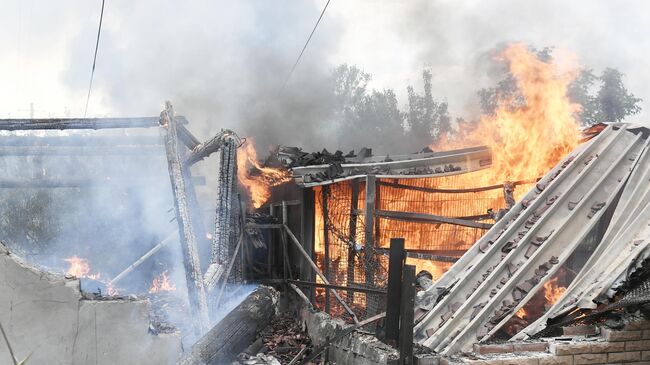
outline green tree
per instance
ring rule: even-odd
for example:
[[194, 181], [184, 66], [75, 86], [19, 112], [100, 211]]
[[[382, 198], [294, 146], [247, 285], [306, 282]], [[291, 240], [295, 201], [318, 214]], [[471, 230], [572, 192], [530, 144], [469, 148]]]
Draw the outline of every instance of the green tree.
[[601, 83], [601, 87], [595, 98], [599, 108], [597, 112], [598, 120], [602, 122], [621, 122], [626, 116], [638, 114], [642, 108], [638, 105], [642, 100], [627, 90], [622, 80], [623, 74], [616, 69], [606, 68], [602, 73], [599, 79]]
[[418, 94], [413, 86], [407, 86], [408, 106], [408, 111], [406, 114], [406, 119], [408, 131], [408, 137], [420, 146], [423, 147], [434, 144], [442, 138], [446, 137], [452, 132], [451, 123], [451, 118], [448, 111], [448, 105], [446, 101], [439, 101], [434, 100], [432, 92], [432, 73], [428, 70], [424, 70], [422, 75], [423, 81], [423, 94]]
[[367, 86], [372, 76], [357, 67], [344, 64], [337, 67], [333, 72], [333, 86], [336, 103], [334, 114], [339, 125], [338, 132], [338, 147], [348, 149], [358, 149], [365, 146], [374, 148], [379, 153], [394, 153], [397, 146], [392, 142], [403, 137], [404, 133], [403, 126], [403, 113], [399, 110], [397, 98], [393, 90], [389, 89], [368, 91]]

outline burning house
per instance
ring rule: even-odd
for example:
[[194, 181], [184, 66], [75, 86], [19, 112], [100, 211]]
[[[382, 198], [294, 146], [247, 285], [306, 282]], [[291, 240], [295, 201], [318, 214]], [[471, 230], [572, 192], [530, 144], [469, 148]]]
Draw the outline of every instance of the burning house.
[[[112, 187], [97, 206], [131, 211], [141, 209], [152, 214], [122, 215], [140, 229], [120, 229], [121, 236], [108, 235], [115, 222], [106, 218], [73, 221], [94, 224], [89, 231], [106, 233], [108, 244], [101, 248], [92, 235], [65, 236], [82, 244], [46, 247], [80, 250], [100, 254], [26, 252], [20, 244], [0, 245], [0, 323], [5, 344], [0, 356], [51, 364], [121, 363], [194, 365], [231, 363], [252, 364], [302, 363], [379, 364], [572, 364], [638, 362], [647, 360], [649, 322], [643, 315], [647, 310], [650, 203], [650, 130], [627, 123], [598, 124], [580, 133], [573, 116], [577, 109], [565, 95], [570, 77], [555, 73], [551, 64], [539, 61], [517, 46], [504, 51], [526, 105], [513, 107], [514, 100], [483, 117], [455, 138], [444, 138], [414, 154], [376, 155], [368, 148], [348, 152], [306, 152], [296, 147], [281, 146], [266, 162], [259, 162], [253, 142], [225, 129], [203, 143], [191, 134], [186, 118], [176, 115], [169, 102], [159, 117], [132, 118], [0, 120], [0, 128], [9, 140], [6, 155], [31, 155], [39, 173], [25, 179], [1, 181], [3, 188], [79, 188], [91, 179], [61, 178], [44, 159], [58, 155], [152, 154], [159, 158], [135, 166], [109, 161], [116, 174], [99, 178]], [[99, 147], [73, 144], [96, 136], [66, 134], [79, 130], [148, 130], [157, 135], [109, 135]], [[145, 193], [158, 204], [144, 208], [125, 203]], [[116, 184], [116, 176], [133, 178], [157, 177], [135, 186]], [[199, 163], [211, 168], [210, 178], [192, 175]], [[199, 183], [210, 187], [210, 203], [198, 192]], [[55, 138], [38, 134], [50, 130], [67, 131]], [[94, 262], [107, 261], [99, 270]], [[42, 207], [33, 217], [44, 215]]]

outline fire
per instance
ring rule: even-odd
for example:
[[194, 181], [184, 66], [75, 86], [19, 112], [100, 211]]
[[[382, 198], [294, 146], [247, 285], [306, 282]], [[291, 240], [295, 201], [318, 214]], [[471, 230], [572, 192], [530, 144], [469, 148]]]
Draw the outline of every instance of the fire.
[[176, 290], [176, 286], [171, 282], [169, 280], [167, 271], [164, 271], [158, 276], [153, 279], [151, 288], [149, 289], [149, 293], [170, 292]]
[[546, 300], [546, 303], [548, 307], [552, 306], [564, 293], [566, 288], [558, 285], [557, 280], [558, 282], [558, 276], [553, 279], [548, 281], [544, 285], [544, 296]]
[[[267, 201], [271, 194], [270, 189], [272, 187], [288, 181], [291, 179], [290, 173], [285, 169], [262, 166], [258, 160], [252, 139], [247, 139], [237, 152], [237, 172], [239, 183], [243, 185], [249, 191], [254, 207], [259, 208]], [[253, 168], [260, 173], [253, 175], [251, 172]]]
[[515, 316], [521, 319], [526, 319], [527, 317], [527, 313], [523, 306], [516, 312]]
[[574, 116], [580, 109], [579, 105], [571, 102], [567, 95], [567, 89], [578, 73], [574, 71], [563, 72], [559, 63], [541, 61], [522, 44], [515, 44], [507, 47], [500, 55], [498, 59], [506, 63], [525, 101], [524, 105], [513, 107], [515, 100], [502, 98], [494, 115], [483, 115], [473, 128], [460, 129], [458, 137], [431, 147], [436, 150], [449, 149], [486, 144], [492, 150], [492, 167], [472, 177], [474, 186], [479, 186], [540, 177], [549, 171], [559, 160], [570, 152], [577, 146], [579, 138], [578, 130], [579, 124]]
[[72, 276], [79, 278], [87, 278], [97, 280], [100, 278], [100, 274], [89, 274], [91, 270], [87, 259], [82, 258], [75, 255], [74, 256], [64, 259], [69, 265], [68, 269], [66, 270], [66, 274]]
[[[430, 146], [435, 152], [484, 145], [492, 150], [492, 162], [490, 168], [460, 175], [414, 179], [397, 179], [397, 183], [425, 188], [458, 190], [494, 186], [498, 187], [481, 191], [428, 193], [382, 185], [378, 190], [375, 210], [421, 213], [493, 223], [485, 214], [488, 207], [496, 211], [505, 206], [503, 189], [497, 186], [506, 182], [522, 182], [515, 186], [514, 197], [517, 201], [534, 186], [535, 179], [543, 176], [579, 144], [579, 122], [574, 117], [581, 107], [569, 100], [566, 91], [578, 72], [568, 71], [557, 62], [542, 62], [522, 44], [514, 44], [506, 48], [499, 56], [515, 79], [520, 95], [515, 101], [500, 95], [499, 105], [493, 114], [482, 116], [475, 121], [460, 124], [453, 137], [441, 140]], [[376, 218], [374, 245], [388, 249], [390, 237], [405, 237], [406, 248], [446, 257], [459, 257], [485, 233], [485, 229], [446, 224], [432, 224]], [[349, 236], [351, 183], [341, 182], [329, 186], [328, 213], [330, 224], [345, 236]], [[352, 280], [346, 276], [347, 244], [335, 234], [330, 233], [330, 260], [339, 260], [342, 266], [339, 271], [330, 275], [337, 284], [345, 285]], [[324, 213], [320, 189], [316, 189], [315, 249], [319, 264], [322, 268], [324, 248]], [[415, 264], [418, 270], [426, 269], [437, 277], [446, 271], [451, 264], [445, 262], [409, 259], [409, 263]], [[364, 214], [357, 215], [356, 243], [364, 243]], [[522, 309], [515, 314], [521, 319], [537, 316], [533, 308]], [[365, 184], [361, 180], [357, 209], [365, 206]], [[556, 287], [546, 291], [556, 299], [564, 289]], [[361, 282], [363, 273], [355, 273], [355, 280]]]

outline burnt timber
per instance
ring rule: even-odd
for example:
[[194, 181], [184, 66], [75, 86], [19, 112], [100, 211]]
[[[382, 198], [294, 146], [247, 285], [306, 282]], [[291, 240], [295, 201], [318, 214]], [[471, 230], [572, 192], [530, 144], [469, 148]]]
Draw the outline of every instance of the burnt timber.
[[[446, 176], [460, 174], [491, 167], [491, 152], [486, 146], [476, 147], [444, 152], [436, 152], [389, 156], [372, 156], [361, 160], [361, 162], [321, 165], [298, 166], [290, 168], [296, 184], [305, 187], [311, 187], [373, 175], [377, 178], [413, 178]], [[334, 175], [331, 166], [336, 166]]]

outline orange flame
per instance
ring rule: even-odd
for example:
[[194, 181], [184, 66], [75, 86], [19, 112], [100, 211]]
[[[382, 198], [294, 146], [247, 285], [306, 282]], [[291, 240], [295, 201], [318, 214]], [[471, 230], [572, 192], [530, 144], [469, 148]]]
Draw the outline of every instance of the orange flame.
[[548, 307], [552, 306], [564, 293], [567, 288], [557, 285], [558, 277], [556, 277], [551, 280], [546, 282], [543, 287], [544, 287], [544, 295]]
[[557, 63], [541, 61], [522, 44], [515, 44], [507, 47], [497, 58], [506, 63], [510, 72], [514, 77], [526, 104], [513, 107], [514, 100], [501, 98], [499, 106], [493, 115], [482, 116], [473, 128], [459, 131], [460, 136], [431, 147], [438, 150], [480, 145], [486, 145], [492, 150], [492, 167], [473, 177], [472, 181], [476, 186], [541, 177], [577, 146], [579, 137], [578, 129], [579, 125], [574, 115], [581, 109], [579, 105], [571, 102], [567, 95], [567, 89], [576, 76], [576, 71], [563, 72], [561, 66]]
[[74, 256], [64, 259], [69, 265], [68, 269], [66, 270], [66, 274], [72, 276], [79, 278], [87, 278], [97, 280], [100, 278], [100, 274], [89, 274], [91, 270], [87, 259], [82, 258], [75, 255]]
[[149, 289], [149, 293], [170, 292], [176, 290], [176, 286], [171, 282], [169, 280], [167, 271], [164, 271], [158, 276], [153, 279], [151, 288]]
[[[271, 194], [270, 188], [281, 184], [291, 179], [290, 173], [286, 169], [263, 166], [259, 163], [252, 139], [249, 138], [240, 148], [237, 153], [237, 173], [239, 182], [249, 191], [254, 207], [259, 208], [267, 201]], [[254, 169], [260, 173], [254, 175], [250, 172]]]
[[516, 312], [515, 316], [521, 319], [526, 319], [527, 317], [527, 313], [523, 306]]

